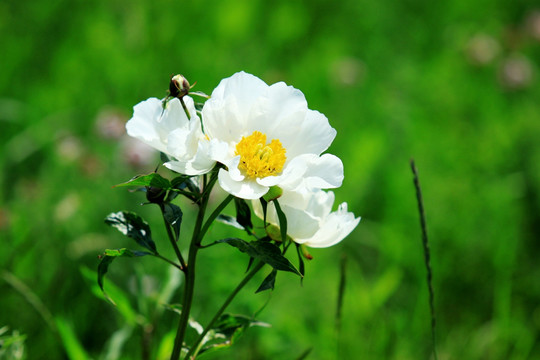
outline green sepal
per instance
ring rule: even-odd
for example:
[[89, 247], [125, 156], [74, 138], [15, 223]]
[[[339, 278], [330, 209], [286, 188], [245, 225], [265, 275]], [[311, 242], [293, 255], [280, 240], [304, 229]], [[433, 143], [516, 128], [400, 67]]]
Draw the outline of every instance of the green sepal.
[[229, 238], [216, 241], [219, 243], [226, 243], [238, 249], [252, 258], [260, 260], [278, 270], [291, 272], [301, 276], [301, 274], [287, 258], [282, 255], [279, 247], [268, 241], [260, 240], [249, 242], [236, 238]]
[[287, 221], [286, 217], [279, 204], [277, 200], [274, 200], [274, 203], [277, 214], [279, 221], [279, 226], [281, 234], [281, 238], [284, 245], [286, 245], [287, 239]]
[[181, 225], [183, 216], [183, 214], [180, 207], [174, 204], [170, 203], [164, 203], [162, 206], [163, 212], [163, 216], [166, 222], [173, 228], [175, 235], [175, 240], [178, 241], [180, 234]]
[[[160, 159], [162, 163], [165, 163], [170, 161], [170, 159], [168, 155], [162, 152], [160, 152]], [[164, 108], [165, 110], [165, 105]]]
[[253, 226], [251, 219], [251, 210], [249, 206], [245, 200], [235, 197], [234, 200], [236, 211], [236, 220], [241, 226], [247, 230], [252, 230]]
[[263, 212], [263, 219], [264, 225], [266, 228], [267, 220], [267, 212], [268, 202], [261, 197], [260, 200], [261, 205]]
[[104, 289], [103, 282], [105, 274], [108, 272], [109, 265], [118, 257], [139, 257], [147, 255], [153, 255], [152, 253], [141, 251], [137, 251], [131, 250], [124, 248], [119, 249], [106, 249], [103, 255], [101, 255], [101, 260], [98, 266], [98, 277], [97, 282], [105, 297], [108, 300], [114, 305], [116, 304], [108, 295]]
[[155, 254], [157, 254], [156, 246], [151, 237], [151, 231], [149, 225], [141, 217], [134, 213], [121, 211], [119, 212], [109, 214], [105, 219], [105, 223], [115, 228], [125, 235], [135, 240], [140, 245], [151, 251]]
[[269, 275], [265, 278], [255, 293], [258, 293], [267, 290], [272, 290], [274, 289], [277, 272], [277, 270], [273, 269]]
[[302, 251], [301, 249], [301, 245], [295, 243], [298, 257], [299, 263], [299, 270], [302, 276], [303, 277], [305, 273], [305, 268]]
[[264, 195], [263, 194], [263, 199], [267, 202], [274, 201], [281, 197], [283, 193], [283, 191], [280, 187], [276, 186], [272, 186], [268, 189], [270, 190]]
[[112, 186], [115, 187], [135, 186], [142, 187], [154, 187], [166, 190], [170, 189], [172, 186], [169, 180], [164, 178], [156, 172], [150, 174], [144, 175], [138, 175], [126, 182]]

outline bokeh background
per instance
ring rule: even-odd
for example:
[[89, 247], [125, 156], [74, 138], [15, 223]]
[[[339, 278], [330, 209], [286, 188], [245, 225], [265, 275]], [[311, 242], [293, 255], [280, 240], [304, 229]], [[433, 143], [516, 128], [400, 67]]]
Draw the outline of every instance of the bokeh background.
[[[419, 223], [409, 158], [416, 159], [423, 191], [432, 255], [439, 359], [532, 359], [540, 357], [540, 145], [540, 7], [531, 0], [509, 1], [495, 0], [434, 2], [421, 0], [381, 1], [224, 1], [56, 0], [36, 2], [8, 0], [0, 2], [0, 272], [0, 338], [14, 342], [2, 356], [17, 359], [23, 347], [27, 359], [141, 359], [143, 342], [149, 340], [150, 358], [164, 358], [178, 317], [159, 304], [170, 288], [173, 302], [178, 301], [180, 279], [153, 258], [118, 260], [112, 265], [106, 286], [119, 305], [115, 308], [101, 298], [94, 281], [99, 254], [105, 249], [136, 246], [102, 221], [111, 211], [136, 211], [151, 223], [159, 249], [168, 248], [157, 207], [141, 206], [143, 195], [110, 186], [155, 169], [159, 157], [126, 137], [123, 130], [135, 104], [151, 96], [164, 97], [170, 75], [182, 72], [199, 91], [210, 93], [220, 80], [244, 69], [270, 83], [283, 81], [303, 91], [311, 108], [324, 112], [339, 134], [329, 151], [343, 159], [346, 177], [343, 186], [335, 191], [338, 202], [347, 201], [351, 210], [363, 219], [358, 227], [343, 243], [328, 249], [315, 249], [302, 287], [294, 275], [280, 274], [275, 292], [253, 295], [257, 283], [250, 284], [229, 310], [251, 315], [271, 300], [257, 318], [273, 327], [250, 329], [232, 349], [208, 355], [209, 359], [296, 359], [311, 348], [308, 359], [426, 359], [431, 357], [430, 317]], [[204, 324], [245, 271], [246, 257], [224, 245], [209, 249], [199, 263], [200, 275], [194, 316]], [[346, 277], [340, 332], [335, 319], [341, 265], [345, 263]], [[183, 241], [188, 238], [192, 207], [182, 201], [185, 216]], [[211, 229], [211, 237], [239, 234], [218, 224]]]

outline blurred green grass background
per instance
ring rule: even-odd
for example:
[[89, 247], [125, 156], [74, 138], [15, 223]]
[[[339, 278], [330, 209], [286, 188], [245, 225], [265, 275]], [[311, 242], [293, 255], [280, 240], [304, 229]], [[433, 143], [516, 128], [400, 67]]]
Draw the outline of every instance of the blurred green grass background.
[[[540, 230], [540, 24], [539, 6], [532, 1], [451, 1], [446, 3], [417, 0], [395, 2], [351, 1], [123, 1], [115, 0], [30, 2], [9, 0], [0, 3], [0, 142], [0, 243], [0, 325], [24, 334], [27, 359], [114, 358], [113, 350], [104, 355], [108, 339], [120, 328], [130, 335], [120, 359], [140, 359], [142, 334], [136, 314], [159, 314], [140, 292], [154, 296], [169, 276], [157, 260], [117, 261], [111, 269], [107, 285], [116, 284], [127, 296], [123, 312], [93, 294], [93, 277], [103, 248], [135, 247], [102, 221], [113, 210], [137, 211], [151, 223], [159, 248], [168, 248], [157, 209], [139, 206], [143, 195], [110, 186], [154, 169], [158, 158], [134, 154], [135, 145], [122, 134], [123, 124], [131, 115], [133, 105], [151, 96], [164, 97], [170, 74], [183, 73], [198, 90], [210, 93], [221, 79], [243, 69], [270, 83], [284, 81], [303, 91], [311, 108], [323, 112], [339, 133], [329, 151], [343, 159], [346, 175], [343, 187], [336, 191], [337, 202], [348, 201], [350, 210], [364, 219], [347, 239], [333, 248], [313, 250], [303, 287], [293, 275], [280, 274], [275, 292], [254, 295], [255, 281], [229, 309], [251, 315], [272, 298], [258, 318], [274, 327], [250, 329], [232, 349], [208, 355], [209, 359], [295, 359], [311, 347], [310, 359], [429, 359], [431, 351], [430, 317], [419, 225], [409, 159], [416, 159], [423, 191], [432, 252], [439, 359], [532, 359], [540, 357], [540, 269], [538, 265]], [[204, 324], [245, 271], [246, 258], [232, 249], [214, 247], [198, 265], [201, 273], [194, 316]], [[336, 336], [335, 317], [341, 255], [347, 254], [347, 277], [340, 337]], [[166, 312], [152, 334], [153, 358], [178, 320]], [[216, 238], [230, 234], [231, 230], [216, 224], [210, 234]], [[190, 215], [186, 214], [183, 239], [188, 235]], [[187, 214], [191, 205], [182, 203]]]

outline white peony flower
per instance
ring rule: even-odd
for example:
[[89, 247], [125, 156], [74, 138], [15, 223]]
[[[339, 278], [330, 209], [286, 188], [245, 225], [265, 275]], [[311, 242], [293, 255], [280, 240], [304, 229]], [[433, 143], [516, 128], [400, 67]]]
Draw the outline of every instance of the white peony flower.
[[266, 193], [272, 185], [288, 189], [300, 187], [332, 188], [341, 186], [343, 178], [343, 166], [340, 159], [330, 154], [320, 155], [329, 147], [337, 132], [330, 126], [326, 117], [317, 111], [309, 110], [304, 95], [298, 90], [281, 82], [269, 86], [257, 77], [241, 72], [222, 80], [204, 106], [202, 111], [204, 130], [210, 141], [210, 157], [227, 167], [219, 171], [219, 183], [223, 189], [235, 196], [246, 199], [258, 199]]
[[127, 134], [138, 139], [158, 150], [168, 155], [174, 159], [164, 164], [171, 170], [188, 175], [197, 175], [209, 172], [216, 163], [208, 157], [209, 142], [202, 131], [200, 119], [196, 112], [193, 99], [185, 95], [183, 99], [191, 118], [188, 118], [179, 100], [175, 98], [169, 101], [163, 110], [162, 101], [156, 98], [150, 98], [134, 106], [134, 115], [126, 125]]
[[[301, 191], [285, 191], [278, 201], [282, 210], [286, 217], [287, 221], [287, 231], [288, 235], [294, 242], [316, 248], [328, 247], [334, 245], [342, 240], [353, 231], [360, 221], [360, 217], [355, 218], [353, 213], [347, 211], [347, 203], [340, 204], [337, 211], [332, 212], [332, 208], [335, 198], [334, 193], [330, 191], [302, 189]], [[267, 209], [267, 222], [279, 227], [279, 221], [274, 203], [270, 202]], [[263, 217], [262, 207], [259, 201], [255, 200], [252, 203], [256, 215], [262, 219]]]

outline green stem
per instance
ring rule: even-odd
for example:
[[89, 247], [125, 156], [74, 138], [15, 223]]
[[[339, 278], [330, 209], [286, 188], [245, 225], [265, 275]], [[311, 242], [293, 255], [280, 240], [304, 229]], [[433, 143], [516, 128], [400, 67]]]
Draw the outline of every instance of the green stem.
[[200, 235], [201, 241], [203, 237], [204, 237], [210, 226], [217, 217], [230, 202], [234, 197], [233, 195], [228, 195], [218, 206], [212, 213], [208, 218], [202, 228]]
[[174, 343], [174, 347], [171, 356], [171, 360], [179, 360], [185, 336], [192, 304], [195, 284], [195, 275], [196, 257], [201, 239], [201, 231], [208, 202], [211, 190], [217, 179], [217, 174], [218, 170], [216, 168], [207, 184], [207, 175], [202, 176], [204, 177], [202, 195], [200, 199], [199, 210], [193, 232], [189, 250], [188, 261], [184, 267], [185, 281], [181, 315]]
[[160, 259], [166, 262], [175, 267], [181, 271], [183, 271], [184, 268], [183, 267], [164, 257], [159, 254], [155, 254], [153, 255]]
[[229, 305], [236, 296], [240, 291], [266, 263], [259, 261], [237, 286], [228, 297], [217, 312], [201, 334], [192, 346], [190, 350], [186, 356], [186, 359], [195, 359], [203, 344], [202, 342], [204, 338]]

